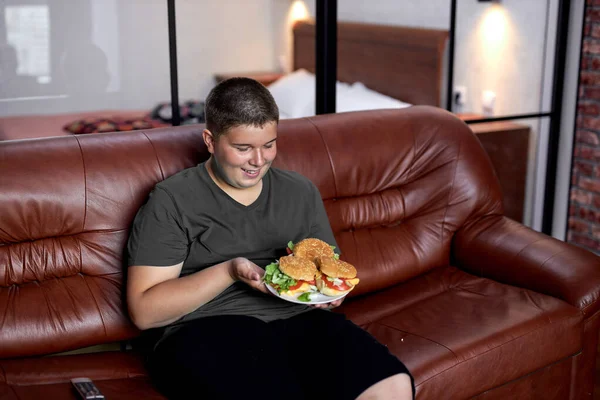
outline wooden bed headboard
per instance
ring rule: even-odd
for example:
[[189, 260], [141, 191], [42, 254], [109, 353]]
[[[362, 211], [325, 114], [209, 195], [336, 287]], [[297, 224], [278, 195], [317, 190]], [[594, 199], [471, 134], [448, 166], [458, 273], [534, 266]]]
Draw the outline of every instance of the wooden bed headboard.
[[[337, 43], [338, 58], [337, 65], [337, 80], [349, 83], [360, 81], [369, 88], [386, 95], [411, 104], [441, 106], [444, 50], [448, 35], [448, 31], [393, 26], [343, 22], [338, 22]], [[303, 68], [315, 74], [315, 21], [299, 21], [293, 27], [294, 44], [293, 57], [294, 70]]]

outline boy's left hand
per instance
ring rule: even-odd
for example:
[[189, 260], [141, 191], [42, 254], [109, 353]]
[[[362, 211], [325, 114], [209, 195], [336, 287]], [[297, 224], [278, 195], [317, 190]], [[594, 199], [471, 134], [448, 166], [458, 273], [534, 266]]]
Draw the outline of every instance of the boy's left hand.
[[333, 301], [329, 303], [318, 304], [310, 305], [309, 306], [313, 308], [324, 309], [331, 309], [340, 306], [343, 302], [345, 298], [344, 296], [343, 298]]

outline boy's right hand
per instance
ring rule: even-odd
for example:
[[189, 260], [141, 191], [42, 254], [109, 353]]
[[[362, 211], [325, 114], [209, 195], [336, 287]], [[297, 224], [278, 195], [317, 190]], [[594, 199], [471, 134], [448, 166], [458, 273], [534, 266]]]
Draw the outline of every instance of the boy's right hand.
[[234, 281], [240, 281], [244, 282], [251, 287], [264, 293], [268, 294], [270, 293], [264, 284], [262, 279], [264, 275], [265, 271], [257, 265], [246, 258], [239, 257], [232, 260], [230, 264], [229, 273], [231, 277]]

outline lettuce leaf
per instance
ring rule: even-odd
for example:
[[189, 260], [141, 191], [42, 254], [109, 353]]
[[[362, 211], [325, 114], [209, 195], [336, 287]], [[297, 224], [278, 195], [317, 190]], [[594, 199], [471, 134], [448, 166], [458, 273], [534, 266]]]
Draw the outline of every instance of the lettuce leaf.
[[297, 299], [304, 302], [308, 302], [311, 301], [310, 296], [311, 292], [306, 292], [302, 294], [297, 298]]
[[277, 289], [278, 293], [289, 290], [289, 287], [297, 284], [296, 280], [281, 272], [276, 262], [273, 262], [265, 267], [265, 273], [263, 281]]
[[292, 241], [289, 241], [287, 245], [288, 248], [293, 251], [294, 247], [294, 245]]

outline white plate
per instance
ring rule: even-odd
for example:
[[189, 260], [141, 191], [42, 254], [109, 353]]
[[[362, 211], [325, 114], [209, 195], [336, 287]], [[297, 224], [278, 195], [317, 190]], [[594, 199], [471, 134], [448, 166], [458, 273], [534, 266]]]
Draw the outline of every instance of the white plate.
[[331, 302], [345, 297], [348, 294], [346, 293], [336, 296], [328, 296], [323, 294], [319, 292], [316, 292], [311, 295], [312, 300], [308, 302], [304, 302], [296, 298], [302, 294], [298, 294], [291, 296], [283, 294], [279, 294], [275, 288], [265, 282], [267, 289], [272, 293], [278, 297], [284, 300], [295, 303], [307, 305], [316, 304], [322, 304]]

